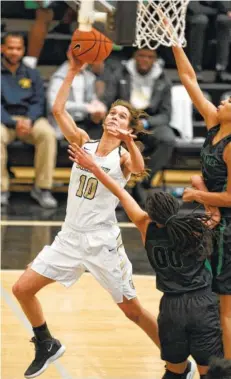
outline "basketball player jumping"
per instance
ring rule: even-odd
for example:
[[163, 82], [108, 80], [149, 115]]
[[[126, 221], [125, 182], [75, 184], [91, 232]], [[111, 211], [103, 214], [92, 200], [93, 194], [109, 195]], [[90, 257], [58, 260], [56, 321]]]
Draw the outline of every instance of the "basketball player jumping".
[[[24, 374], [26, 378], [32, 378], [41, 374], [51, 362], [60, 357], [65, 352], [65, 347], [51, 335], [45, 320], [41, 306], [36, 296], [37, 292], [47, 285], [56, 281], [68, 287], [76, 282], [83, 273], [87, 269], [105, 289], [109, 291], [115, 301], [126, 316], [144, 330], [158, 347], [159, 341], [157, 323], [154, 317], [142, 307], [137, 298], [136, 293], [132, 280], [132, 266], [126, 255], [115, 215], [115, 211], [118, 201], [89, 171], [82, 167], [74, 164], [72, 168], [68, 194], [66, 218], [61, 231], [59, 232], [51, 246], [45, 246], [32, 263], [13, 286], [13, 292], [16, 297], [33, 328], [34, 336], [32, 340], [36, 348], [35, 358]], [[77, 127], [65, 108], [72, 82], [81, 67], [69, 51], [69, 70], [59, 91], [53, 109], [54, 115], [64, 135], [69, 142], [74, 142], [93, 154], [96, 161], [109, 175], [115, 179], [121, 188], [125, 186], [131, 173], [141, 173], [144, 169], [144, 160], [130, 133], [135, 134], [142, 129], [138, 118], [144, 115], [130, 106], [128, 102], [118, 101], [114, 103], [108, 113], [103, 124], [104, 132], [100, 141], [91, 141], [86, 132]], [[122, 141], [126, 144], [127, 150], [120, 146]]]
[[202, 174], [203, 178], [195, 178], [200, 184], [202, 191], [190, 188], [186, 189], [183, 196], [183, 200], [188, 202], [195, 201], [204, 204], [209, 204], [220, 208], [222, 219], [218, 227], [219, 235], [214, 247], [214, 251], [211, 258], [214, 278], [213, 283], [213, 288], [220, 298], [220, 315], [223, 334], [223, 340], [225, 356], [227, 359], [231, 359], [231, 97], [226, 100], [222, 101], [218, 108], [205, 98], [198, 84], [196, 75], [184, 51], [181, 47], [175, 46], [173, 50], [177, 66], [180, 79], [188, 92], [195, 106], [203, 117], [208, 131], [201, 153], [202, 167]]
[[[206, 220], [197, 214], [192, 213], [184, 216], [179, 215], [179, 202], [172, 195], [162, 192], [154, 192], [147, 197], [146, 204], [147, 212], [143, 211], [127, 191], [121, 188], [112, 177], [106, 174], [92, 157], [76, 144], [69, 147], [70, 159], [91, 172], [119, 199], [129, 217], [139, 230], [151, 265], [156, 273], [156, 284], [158, 289], [164, 293], [160, 303], [160, 312], [158, 318], [159, 333], [162, 359], [167, 361], [166, 372], [162, 379], [184, 379], [188, 356], [192, 355], [197, 364], [201, 379], [205, 379], [208, 369], [209, 361], [212, 356], [223, 357], [223, 350], [217, 296], [213, 293], [211, 288], [212, 276], [210, 265], [206, 258], [211, 254], [212, 246], [212, 238], [211, 231], [206, 224]], [[188, 373], [188, 379], [193, 377], [192, 373]]]

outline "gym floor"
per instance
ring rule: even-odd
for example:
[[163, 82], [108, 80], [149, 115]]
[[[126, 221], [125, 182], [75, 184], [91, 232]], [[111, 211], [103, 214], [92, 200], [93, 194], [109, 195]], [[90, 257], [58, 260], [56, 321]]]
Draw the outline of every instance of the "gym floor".
[[[54, 336], [60, 339], [67, 349], [63, 357], [50, 367], [41, 377], [45, 379], [103, 379], [160, 379], [164, 372], [164, 365], [159, 356], [159, 351], [144, 333], [126, 318], [114, 303], [110, 296], [94, 279], [89, 273], [85, 273], [78, 283], [68, 290], [56, 283], [49, 286], [39, 293], [39, 298], [42, 303], [48, 324]], [[28, 193], [13, 193], [10, 199], [10, 204], [6, 209], [2, 209], [1, 229], [2, 277], [2, 379], [16, 379], [23, 378], [23, 374], [34, 356], [33, 345], [29, 343], [31, 328], [11, 292], [11, 287], [26, 267], [30, 263], [45, 244], [50, 244], [61, 227], [65, 216], [67, 194], [55, 193], [60, 205], [57, 210], [43, 210], [30, 198]], [[127, 253], [133, 264], [134, 280], [139, 300], [153, 315], [157, 316], [161, 293], [155, 289], [155, 276], [148, 262], [138, 231], [128, 220], [122, 209], [118, 210], [117, 215]]]

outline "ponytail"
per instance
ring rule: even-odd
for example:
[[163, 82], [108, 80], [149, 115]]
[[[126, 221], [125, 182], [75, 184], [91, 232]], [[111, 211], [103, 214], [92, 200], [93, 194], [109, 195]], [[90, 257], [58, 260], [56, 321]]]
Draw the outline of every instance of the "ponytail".
[[170, 194], [162, 192], [155, 192], [147, 197], [146, 204], [146, 209], [151, 219], [157, 223], [165, 226], [169, 240], [174, 248], [181, 253], [186, 255], [195, 254], [201, 261], [210, 255], [212, 251], [213, 241], [213, 233], [205, 223], [210, 219], [207, 216], [196, 213], [192, 213], [185, 215], [178, 214], [180, 207], [178, 200]]

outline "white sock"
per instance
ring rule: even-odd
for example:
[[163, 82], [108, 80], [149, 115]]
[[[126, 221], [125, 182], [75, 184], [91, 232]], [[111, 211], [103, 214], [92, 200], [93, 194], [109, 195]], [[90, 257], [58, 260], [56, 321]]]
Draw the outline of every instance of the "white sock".
[[33, 69], [36, 68], [38, 60], [38, 58], [30, 56], [25, 56], [23, 59], [23, 63]]

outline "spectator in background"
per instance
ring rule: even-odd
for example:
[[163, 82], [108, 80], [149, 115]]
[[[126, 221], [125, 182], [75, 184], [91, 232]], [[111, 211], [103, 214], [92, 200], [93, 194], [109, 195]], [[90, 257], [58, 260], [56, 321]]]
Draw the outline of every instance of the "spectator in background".
[[[100, 139], [102, 132], [101, 122], [106, 114], [106, 108], [104, 104], [97, 99], [95, 87], [95, 74], [86, 69], [86, 64], [76, 76], [72, 84], [69, 98], [66, 104], [66, 109], [71, 115], [76, 123], [89, 134], [91, 139]], [[58, 139], [63, 138], [59, 127], [58, 127], [52, 114], [52, 110], [57, 94], [62, 83], [67, 74], [69, 65], [67, 60], [58, 69], [53, 75], [50, 81], [47, 93], [47, 100], [49, 116], [50, 123], [55, 127]]]
[[[65, 1], [38, 1], [34, 1], [37, 5], [35, 16], [35, 20], [32, 26], [28, 35], [28, 39], [27, 56], [24, 57], [23, 62], [31, 68], [35, 68], [39, 59], [50, 25], [53, 20], [61, 20], [61, 23], [52, 31], [54, 32], [71, 33], [70, 28], [70, 23], [76, 19], [76, 13], [68, 5]], [[25, 3], [29, 3], [26, 0]]]
[[192, 0], [188, 6], [187, 21], [189, 29], [188, 48], [191, 62], [196, 72], [198, 80], [203, 80], [202, 71], [203, 51], [204, 43], [206, 36], [206, 32], [209, 22], [212, 28], [216, 27], [216, 37], [217, 41], [216, 56], [216, 81], [227, 83], [231, 83], [231, 74], [227, 73], [227, 69], [229, 61], [230, 32], [231, 28], [231, 1], [198, 1]]
[[100, 99], [101, 99], [104, 93], [105, 88], [105, 84], [103, 80], [102, 81], [102, 76], [104, 75], [107, 68], [107, 66], [104, 61], [100, 62], [97, 62], [93, 64], [89, 65], [88, 65], [87, 69], [93, 73], [95, 77], [95, 90], [96, 96]]
[[7, 145], [17, 138], [27, 143], [35, 144], [35, 170], [36, 174], [35, 185], [31, 192], [31, 197], [37, 201], [43, 208], [54, 208], [58, 205], [51, 193], [53, 172], [55, 166], [57, 145], [56, 137], [53, 128], [43, 116], [45, 100], [42, 81], [37, 70], [28, 68], [21, 62], [25, 50], [23, 37], [19, 34], [15, 33], [9, 33], [4, 36], [2, 48], [1, 87], [1, 205], [7, 205], [9, 196], [9, 178], [7, 168]]
[[104, 75], [103, 79], [105, 82], [105, 90], [103, 98], [104, 103], [109, 107], [118, 98], [129, 101], [135, 108], [144, 110], [150, 116], [142, 120], [145, 129], [151, 132], [150, 137], [144, 136], [145, 140], [141, 140], [145, 146], [144, 155], [149, 156], [147, 163], [150, 173], [149, 179], [143, 182], [143, 186], [148, 189], [151, 185], [151, 179], [158, 171], [165, 167], [171, 158], [175, 142], [175, 135], [172, 128], [169, 125], [171, 113], [171, 82], [167, 77], [157, 57], [157, 52], [146, 48], [135, 50], [134, 57], [123, 64], [111, 75]]

